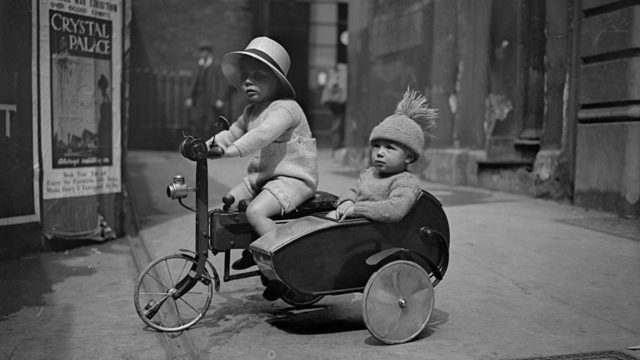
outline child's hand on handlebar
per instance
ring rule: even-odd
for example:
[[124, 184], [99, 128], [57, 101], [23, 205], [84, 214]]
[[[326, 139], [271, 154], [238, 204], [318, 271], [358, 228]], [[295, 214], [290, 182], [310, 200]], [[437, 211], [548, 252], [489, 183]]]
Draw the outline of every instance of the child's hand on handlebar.
[[[215, 136], [209, 139], [205, 142], [207, 147], [209, 151], [208, 157], [240, 157], [241, 155], [240, 151], [236, 146], [232, 144], [228, 146], [225, 146], [224, 142], [215, 142]], [[210, 153], [215, 148], [220, 149], [213, 151], [220, 155], [215, 156]]]
[[212, 146], [214, 147], [210, 147], [207, 153], [207, 158], [218, 158], [223, 157], [225, 153], [224, 149], [216, 145]]
[[207, 158], [218, 158], [223, 157], [225, 153], [225, 149], [221, 147], [217, 144], [215, 142], [215, 137], [212, 137], [205, 142], [207, 147]]
[[210, 150], [213, 145], [215, 138], [215, 136], [210, 138], [205, 142], [208, 150]]

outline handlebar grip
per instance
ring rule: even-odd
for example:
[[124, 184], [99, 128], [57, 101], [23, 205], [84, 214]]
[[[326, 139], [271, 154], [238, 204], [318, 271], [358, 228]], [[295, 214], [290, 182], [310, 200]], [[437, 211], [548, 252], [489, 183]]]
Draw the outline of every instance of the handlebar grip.
[[207, 146], [202, 139], [191, 136], [185, 136], [185, 137], [180, 144], [179, 149], [180, 154], [189, 160], [196, 161], [200, 159], [204, 159], [207, 154]]
[[214, 146], [210, 148], [207, 153], [207, 158], [219, 158], [223, 156], [225, 152], [224, 149], [218, 146]]

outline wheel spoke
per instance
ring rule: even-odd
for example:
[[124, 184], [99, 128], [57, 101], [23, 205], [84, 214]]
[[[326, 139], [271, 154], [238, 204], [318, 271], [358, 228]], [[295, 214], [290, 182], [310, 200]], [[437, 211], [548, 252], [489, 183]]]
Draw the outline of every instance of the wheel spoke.
[[182, 297], [178, 300], [181, 300], [183, 302], [189, 307], [197, 314], [200, 314], [199, 310], [197, 309], [193, 306], [187, 301], [183, 298]]
[[169, 277], [169, 280], [172, 285], [174, 288], [176, 283], [175, 283], [172, 277], [172, 274], [168, 263], [168, 259], [167, 258], [164, 262], [167, 269], [167, 273]]
[[179, 274], [178, 279], [182, 279], [183, 278], [182, 274], [183, 276], [184, 271], [188, 264], [188, 261], [185, 261], [181, 270]]
[[171, 287], [166, 286], [162, 281], [149, 272], [149, 273], [146, 274], [157, 282], [164, 288], [168, 290], [169, 289], [171, 289]]
[[167, 292], [157, 292], [159, 293], [153, 292], [141, 292], [138, 294], [143, 295], [160, 295], [162, 296], [167, 294]]
[[160, 320], [159, 320], [158, 324], [163, 325], [165, 324], [165, 315], [163, 310], [162, 307], [161, 307], [157, 313], [156, 316], [159, 316]]
[[182, 316], [178, 307], [177, 301], [173, 301], [173, 306], [175, 307], [176, 315], [177, 313], [177, 318], [179, 325], [183, 325], [184, 324]]

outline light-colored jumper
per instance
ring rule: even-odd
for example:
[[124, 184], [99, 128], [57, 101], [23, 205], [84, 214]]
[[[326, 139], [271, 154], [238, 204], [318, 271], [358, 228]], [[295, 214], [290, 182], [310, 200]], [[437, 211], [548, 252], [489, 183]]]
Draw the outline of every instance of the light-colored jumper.
[[274, 192], [282, 192], [286, 197], [298, 199], [292, 206], [297, 206], [299, 202], [306, 200], [315, 194], [318, 181], [317, 152], [315, 140], [312, 135], [306, 116], [297, 102], [289, 99], [283, 99], [269, 102], [251, 104], [247, 106], [242, 114], [229, 130], [218, 133], [215, 137], [216, 144], [224, 148], [227, 156], [245, 156], [252, 155], [248, 165], [247, 174], [244, 181], [248, 188], [260, 190], [270, 180], [283, 177], [297, 179], [301, 182], [300, 186], [290, 186], [294, 188], [279, 188]]
[[421, 192], [418, 178], [413, 174], [407, 171], [402, 172], [390, 175], [381, 174], [375, 167], [371, 167], [362, 171], [356, 184], [339, 197], [338, 204], [349, 200], [354, 202], [354, 208], [353, 216], [358, 217], [364, 217], [374, 221], [385, 222], [397, 222], [407, 215], [418, 198]]

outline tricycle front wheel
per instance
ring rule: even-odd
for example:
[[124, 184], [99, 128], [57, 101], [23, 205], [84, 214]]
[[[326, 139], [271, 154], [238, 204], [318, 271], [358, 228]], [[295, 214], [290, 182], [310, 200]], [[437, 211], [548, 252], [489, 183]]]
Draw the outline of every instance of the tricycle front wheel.
[[427, 272], [419, 265], [411, 261], [397, 260], [384, 265], [369, 278], [363, 294], [362, 307], [364, 321], [371, 335], [380, 341], [387, 344], [397, 344], [410, 341], [423, 331], [431, 315], [434, 305], [434, 292], [432, 283]]
[[134, 303], [136, 311], [145, 324], [159, 331], [180, 331], [188, 328], [200, 320], [205, 314], [211, 303], [213, 293], [219, 286], [219, 280], [215, 269], [208, 270], [205, 266], [204, 273], [188, 291], [179, 296], [176, 294], [185, 282], [194, 280], [197, 261], [191, 256], [180, 253], [162, 257], [149, 264], [141, 273], [136, 284], [134, 292]]

